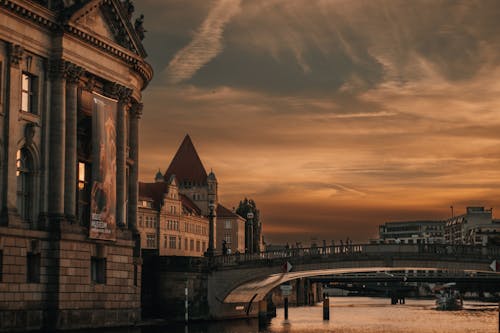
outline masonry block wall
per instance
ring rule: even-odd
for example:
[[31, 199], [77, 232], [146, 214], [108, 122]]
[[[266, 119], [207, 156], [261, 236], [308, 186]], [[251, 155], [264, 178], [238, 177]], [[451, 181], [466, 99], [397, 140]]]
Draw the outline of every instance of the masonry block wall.
[[[140, 309], [141, 261], [133, 255], [134, 242], [130, 240], [119, 240], [115, 243], [94, 243], [77, 234], [65, 234], [59, 239], [51, 239], [48, 232], [28, 230], [17, 230], [0, 227], [0, 252], [1, 256], [0, 295], [0, 332], [6, 332], [39, 329], [43, 327], [68, 328], [96, 327], [130, 325], [140, 321]], [[92, 258], [105, 259], [105, 280], [98, 284], [92, 277]], [[38, 259], [39, 266], [35, 267]]]

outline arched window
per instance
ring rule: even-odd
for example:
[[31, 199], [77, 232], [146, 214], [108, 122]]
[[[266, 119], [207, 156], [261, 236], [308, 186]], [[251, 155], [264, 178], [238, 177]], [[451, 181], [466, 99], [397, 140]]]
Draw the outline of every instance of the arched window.
[[27, 221], [32, 221], [33, 217], [33, 204], [34, 198], [33, 194], [34, 186], [34, 165], [32, 155], [25, 147], [17, 151], [16, 161], [17, 173], [16, 171], [17, 179], [17, 209], [21, 217]]

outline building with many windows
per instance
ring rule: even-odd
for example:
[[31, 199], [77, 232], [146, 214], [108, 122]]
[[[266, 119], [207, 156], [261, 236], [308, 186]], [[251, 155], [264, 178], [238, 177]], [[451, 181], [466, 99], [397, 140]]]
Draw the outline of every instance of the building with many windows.
[[426, 243], [431, 244], [439, 244], [444, 243], [444, 231], [445, 221], [398, 221], [396, 222], [388, 222], [379, 226], [379, 239], [371, 241], [378, 243], [390, 243], [413, 244], [422, 244]]
[[[159, 225], [157, 229], [159, 255], [174, 255], [201, 256], [206, 252], [208, 245], [208, 224], [209, 206], [214, 204], [214, 225], [215, 235], [214, 239], [216, 252], [222, 253], [222, 241], [230, 239], [231, 251], [244, 252], [245, 229], [241, 227], [242, 218], [221, 205], [218, 200], [218, 181], [213, 171], [208, 174], [203, 165], [189, 135], [186, 135], [165, 173], [157, 172], [154, 183], [139, 183], [140, 196], [146, 199], [145, 201], [152, 200], [152, 208], [158, 212]], [[148, 249], [147, 242], [143, 243], [148, 232], [152, 235], [151, 229], [144, 228], [141, 232], [142, 243], [142, 249]], [[218, 221], [222, 218], [231, 221], [231, 229], [227, 229]], [[170, 222], [176, 229], [172, 230], [168, 228]], [[173, 248], [174, 241], [177, 248]]]
[[140, 183], [140, 198], [138, 208], [138, 227], [141, 237], [141, 249], [160, 255], [177, 256], [203, 256], [208, 244], [208, 219], [201, 215], [201, 210], [186, 196], [179, 192], [178, 183], [174, 175], [169, 182], [159, 181], [152, 183]]
[[453, 244], [458, 244], [485, 245], [489, 243], [489, 236], [493, 239], [498, 238], [498, 233], [500, 230], [500, 225], [493, 220], [492, 213], [492, 209], [486, 209], [483, 207], [467, 207], [465, 214], [455, 216], [447, 220], [445, 226], [445, 237], [446, 243]]
[[140, 319], [140, 284], [141, 262], [136, 246], [137, 235], [136, 218], [138, 187], [138, 125], [142, 110], [141, 92], [152, 78], [152, 68], [145, 60], [146, 54], [142, 44], [143, 33], [142, 18], [132, 23], [133, 10], [130, 1], [110, 0], [8, 0], [0, 3], [0, 331], [42, 329], [47, 330], [133, 324]]

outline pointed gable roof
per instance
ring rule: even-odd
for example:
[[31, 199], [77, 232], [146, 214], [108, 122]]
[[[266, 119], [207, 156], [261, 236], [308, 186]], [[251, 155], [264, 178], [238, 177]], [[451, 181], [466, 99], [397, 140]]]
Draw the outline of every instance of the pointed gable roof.
[[189, 135], [186, 135], [169, 166], [165, 174], [165, 179], [169, 179], [171, 175], [175, 175], [179, 182], [189, 181], [197, 183], [205, 183], [207, 179], [207, 174]]

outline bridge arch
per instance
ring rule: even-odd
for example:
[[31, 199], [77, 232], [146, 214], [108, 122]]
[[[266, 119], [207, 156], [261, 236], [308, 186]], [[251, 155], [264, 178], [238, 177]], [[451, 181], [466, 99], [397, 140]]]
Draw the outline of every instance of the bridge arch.
[[[262, 257], [236, 263], [224, 258], [225, 262], [210, 273], [208, 281], [209, 287], [208, 296], [212, 314], [225, 313], [225, 317], [238, 316], [234, 309], [241, 309], [243, 305], [248, 314], [250, 305], [264, 299], [271, 290], [283, 283], [300, 278], [315, 277], [334, 274], [405, 270], [414, 271], [447, 271], [462, 274], [469, 272], [491, 272], [489, 266], [492, 260], [499, 257], [500, 252], [498, 248], [460, 247], [445, 245], [429, 246], [411, 245], [371, 245], [353, 246], [348, 253], [334, 248], [321, 249], [301, 255], [294, 253], [276, 254], [271, 257]], [[282, 273], [282, 266], [287, 261], [293, 265], [292, 272]]]

